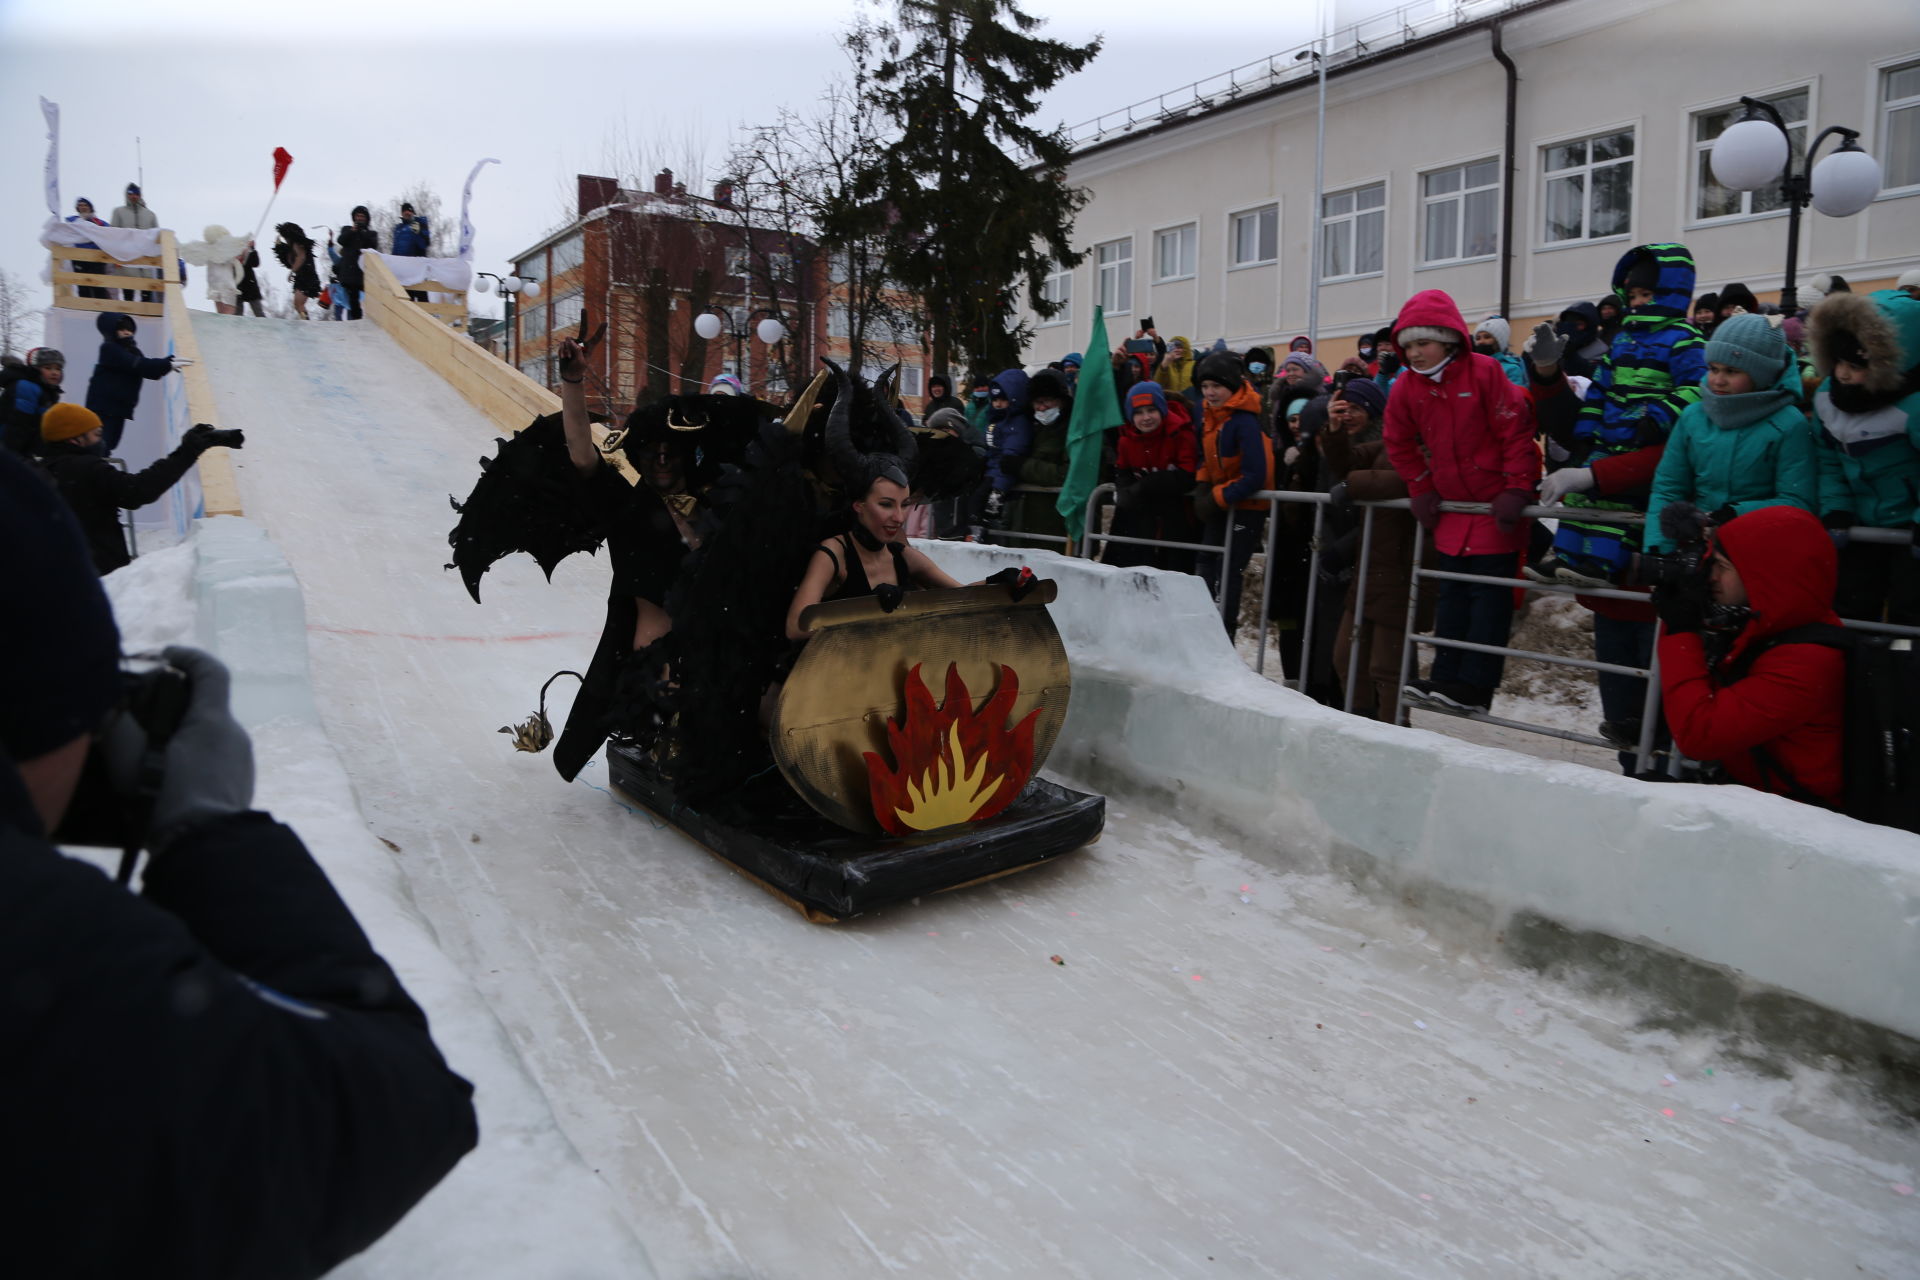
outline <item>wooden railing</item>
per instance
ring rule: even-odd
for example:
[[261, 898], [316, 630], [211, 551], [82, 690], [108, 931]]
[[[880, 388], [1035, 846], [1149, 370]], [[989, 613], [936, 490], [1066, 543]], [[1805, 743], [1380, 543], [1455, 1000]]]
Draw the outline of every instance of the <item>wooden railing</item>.
[[[162, 255], [122, 261], [101, 250], [62, 246], [51, 249], [54, 305], [65, 308], [158, 317], [164, 314], [164, 285], [181, 285], [175, 240], [171, 232], [162, 231]], [[158, 268], [158, 277], [141, 277], [112, 273], [115, 267]], [[71, 269], [75, 263], [99, 263], [108, 266], [107, 274], [97, 274]], [[109, 296], [103, 298], [79, 296], [82, 288], [105, 290]], [[141, 301], [141, 293], [152, 294], [156, 301]], [[123, 291], [132, 296], [121, 297]]]

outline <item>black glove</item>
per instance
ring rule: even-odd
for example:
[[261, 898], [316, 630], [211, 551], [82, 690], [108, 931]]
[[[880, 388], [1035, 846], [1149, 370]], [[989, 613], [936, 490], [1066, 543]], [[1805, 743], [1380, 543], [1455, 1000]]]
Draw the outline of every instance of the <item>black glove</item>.
[[[251, 808], [255, 775], [250, 739], [229, 709], [230, 677], [227, 668], [210, 654], [190, 647], [170, 646], [162, 652], [166, 662], [187, 677], [186, 707], [164, 750], [158, 788], [153, 801], [146, 848], [158, 855], [188, 828], [209, 819], [247, 812]], [[118, 717], [110, 737], [100, 744], [109, 757], [107, 769], [114, 776], [131, 777], [147, 747], [146, 731], [130, 717]]]
[[[1825, 513], [1821, 518], [1837, 550], [1845, 549], [1850, 543], [1851, 530], [1857, 523], [1857, 516], [1851, 511], [1837, 510]], [[1916, 543], [1915, 555], [1920, 557], [1920, 543]]]
[[1334, 484], [1328, 491], [1331, 507], [1334, 511], [1343, 513], [1352, 510], [1353, 502], [1349, 495], [1347, 482], [1343, 480]]
[[1192, 492], [1192, 503], [1194, 515], [1197, 521], [1204, 525], [1223, 510], [1216, 500], [1211, 486], [1204, 483], [1196, 485]]
[[983, 579], [981, 585], [999, 585], [1007, 588], [1013, 601], [1018, 602], [1033, 590], [1039, 581], [1026, 566], [1005, 568]]
[[244, 432], [239, 429], [219, 429], [205, 423], [197, 423], [184, 434], [180, 447], [190, 451], [197, 456], [214, 447], [240, 448], [244, 446]]
[[1732, 503], [1727, 503], [1709, 514], [1707, 518], [1710, 523], [1716, 527], [1724, 525], [1737, 517], [1738, 513]]
[[1705, 603], [1696, 590], [1662, 584], [1653, 589], [1651, 596], [1654, 607], [1668, 634], [1699, 632], [1704, 628]]

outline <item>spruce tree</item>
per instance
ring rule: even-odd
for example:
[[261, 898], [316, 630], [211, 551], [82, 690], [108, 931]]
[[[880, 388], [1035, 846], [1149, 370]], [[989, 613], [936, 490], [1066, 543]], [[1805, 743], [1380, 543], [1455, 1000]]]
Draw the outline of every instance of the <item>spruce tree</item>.
[[[897, 135], [868, 174], [873, 196], [890, 208], [893, 224], [886, 261], [889, 278], [921, 298], [932, 327], [933, 372], [949, 372], [956, 351], [982, 369], [1000, 369], [1016, 363], [1030, 331], [1014, 320], [1017, 289], [1024, 283], [1032, 309], [1044, 318], [1059, 309], [1041, 298], [1041, 286], [1056, 262], [1072, 266], [1085, 256], [1070, 245], [1073, 219], [1088, 197], [1064, 181], [1071, 150], [1063, 130], [1042, 131], [1030, 124], [1039, 96], [1096, 56], [1101, 40], [1076, 45], [1039, 36], [1042, 20], [1022, 11], [1013, 0], [896, 0], [895, 22], [876, 31], [887, 53], [873, 73], [872, 94]], [[865, 40], [870, 34], [856, 28], [849, 41]]]

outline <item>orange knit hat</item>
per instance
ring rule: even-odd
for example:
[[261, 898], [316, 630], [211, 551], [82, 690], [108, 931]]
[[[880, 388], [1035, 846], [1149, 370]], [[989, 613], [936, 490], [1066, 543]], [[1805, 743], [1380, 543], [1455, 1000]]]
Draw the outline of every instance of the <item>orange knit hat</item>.
[[66, 441], [85, 434], [101, 426], [101, 419], [96, 413], [79, 404], [64, 402], [54, 405], [46, 410], [41, 417], [41, 434], [44, 441], [51, 442]]

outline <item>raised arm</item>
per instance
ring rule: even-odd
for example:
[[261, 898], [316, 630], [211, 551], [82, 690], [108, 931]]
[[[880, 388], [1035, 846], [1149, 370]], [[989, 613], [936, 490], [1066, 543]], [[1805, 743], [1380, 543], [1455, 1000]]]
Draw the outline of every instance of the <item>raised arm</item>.
[[560, 374], [563, 428], [570, 461], [581, 474], [590, 474], [601, 465], [601, 458], [592, 436], [584, 386], [586, 367], [586, 351], [574, 338], [563, 339], [560, 348], [559, 370]]

